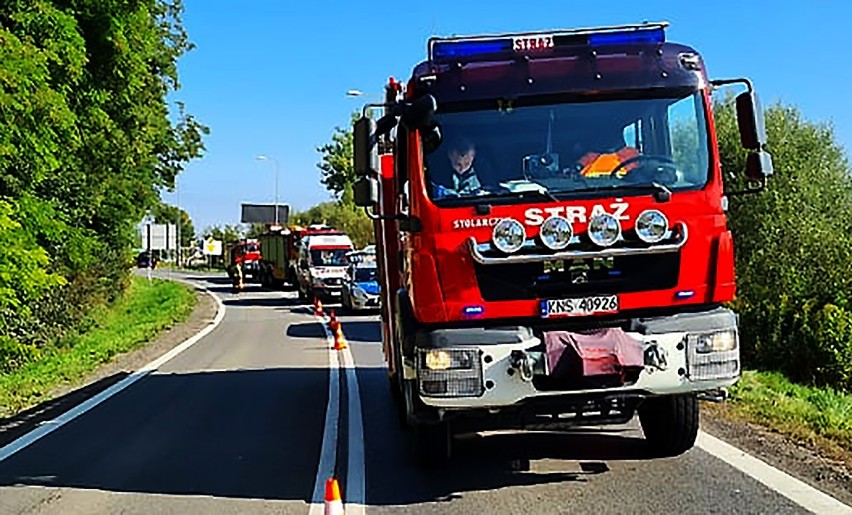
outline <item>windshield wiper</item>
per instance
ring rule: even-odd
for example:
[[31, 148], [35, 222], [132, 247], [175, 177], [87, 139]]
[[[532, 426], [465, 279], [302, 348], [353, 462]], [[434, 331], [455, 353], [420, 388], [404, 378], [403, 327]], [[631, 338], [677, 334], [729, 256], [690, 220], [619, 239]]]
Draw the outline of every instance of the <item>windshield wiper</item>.
[[490, 193], [483, 195], [477, 195], [469, 198], [485, 199], [504, 198], [511, 198], [515, 197], [520, 198], [527, 196], [533, 196], [541, 198], [545, 198], [554, 202], [558, 202], [561, 200], [545, 188], [539, 188], [537, 189], [533, 189], [513, 192], [509, 191], [505, 192]]
[[648, 192], [652, 193], [655, 200], [660, 203], [667, 202], [671, 199], [672, 192], [669, 188], [662, 184], [657, 182], [624, 185], [622, 184], [615, 184], [564, 191], [564, 193], [569, 193], [573, 194], [580, 193], [587, 193], [616, 190], [620, 191], [624, 190], [636, 192]]

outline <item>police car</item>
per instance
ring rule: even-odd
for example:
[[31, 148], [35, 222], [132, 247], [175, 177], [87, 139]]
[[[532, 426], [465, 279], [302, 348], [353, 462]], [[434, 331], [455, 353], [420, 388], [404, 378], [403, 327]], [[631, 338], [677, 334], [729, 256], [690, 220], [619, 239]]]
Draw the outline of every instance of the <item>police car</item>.
[[380, 302], [377, 266], [375, 258], [375, 252], [360, 251], [347, 254], [351, 262], [346, 278], [343, 283], [341, 295], [341, 302], [343, 307], [351, 311], [359, 311], [379, 308]]

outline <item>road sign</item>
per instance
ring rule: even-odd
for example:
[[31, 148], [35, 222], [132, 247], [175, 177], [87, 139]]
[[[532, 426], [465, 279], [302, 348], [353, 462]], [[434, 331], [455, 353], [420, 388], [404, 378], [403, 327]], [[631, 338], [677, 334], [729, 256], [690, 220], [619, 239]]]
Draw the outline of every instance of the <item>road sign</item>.
[[154, 250], [177, 250], [177, 229], [175, 224], [146, 224], [142, 226], [141, 243], [143, 248]]
[[218, 256], [222, 255], [222, 242], [223, 241], [219, 240], [208, 239], [204, 241], [203, 252], [204, 255], [209, 255]]

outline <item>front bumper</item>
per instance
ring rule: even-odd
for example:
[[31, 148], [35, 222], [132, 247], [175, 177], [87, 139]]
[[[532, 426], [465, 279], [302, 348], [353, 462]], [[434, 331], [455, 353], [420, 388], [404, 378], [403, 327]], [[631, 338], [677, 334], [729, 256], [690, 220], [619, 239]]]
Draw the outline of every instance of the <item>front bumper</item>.
[[[530, 331], [519, 331], [515, 340], [488, 344], [478, 343], [470, 330], [453, 333], [453, 330], [436, 331], [437, 337], [421, 338], [418, 343], [418, 352], [431, 348], [475, 350], [477, 356], [476, 373], [473, 377], [470, 372], [458, 381], [479, 381], [481, 385], [474, 394], [467, 396], [432, 396], [424, 393], [424, 377], [434, 379], [435, 375], [422, 367], [421, 359], [416, 361], [420, 368], [414, 371], [417, 377], [419, 398], [428, 406], [452, 410], [507, 407], [536, 400], [582, 399], [606, 396], [637, 397], [657, 396], [708, 391], [730, 386], [738, 380], [740, 373], [739, 344], [732, 350], [704, 353], [696, 352], [695, 335], [723, 331], [736, 331], [736, 317], [732, 312], [720, 308], [708, 312], [687, 314], [648, 320], [634, 320], [627, 334], [641, 342], [645, 351], [654, 346], [656, 354], [665, 356], [663, 367], [658, 360], [651, 363], [646, 357], [646, 364], [635, 382], [621, 386], [576, 390], [540, 390], [534, 385], [535, 381], [522, 378], [513, 364], [512, 352], [524, 352], [542, 348], [541, 340]], [[493, 338], [492, 331], [482, 329], [480, 339]]]

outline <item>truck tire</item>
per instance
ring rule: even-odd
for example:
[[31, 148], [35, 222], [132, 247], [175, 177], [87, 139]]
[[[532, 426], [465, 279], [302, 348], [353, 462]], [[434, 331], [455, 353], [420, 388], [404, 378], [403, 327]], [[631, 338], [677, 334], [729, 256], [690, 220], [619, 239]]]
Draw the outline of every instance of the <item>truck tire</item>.
[[423, 467], [430, 468], [439, 467], [447, 464], [451, 456], [452, 446], [452, 435], [448, 421], [440, 421], [442, 422], [431, 424], [419, 424], [414, 426], [412, 433], [414, 455], [419, 465]]
[[699, 406], [695, 394], [685, 394], [645, 399], [638, 408], [639, 419], [646, 439], [655, 456], [670, 457], [682, 454], [693, 447], [696, 439], [699, 426]]

